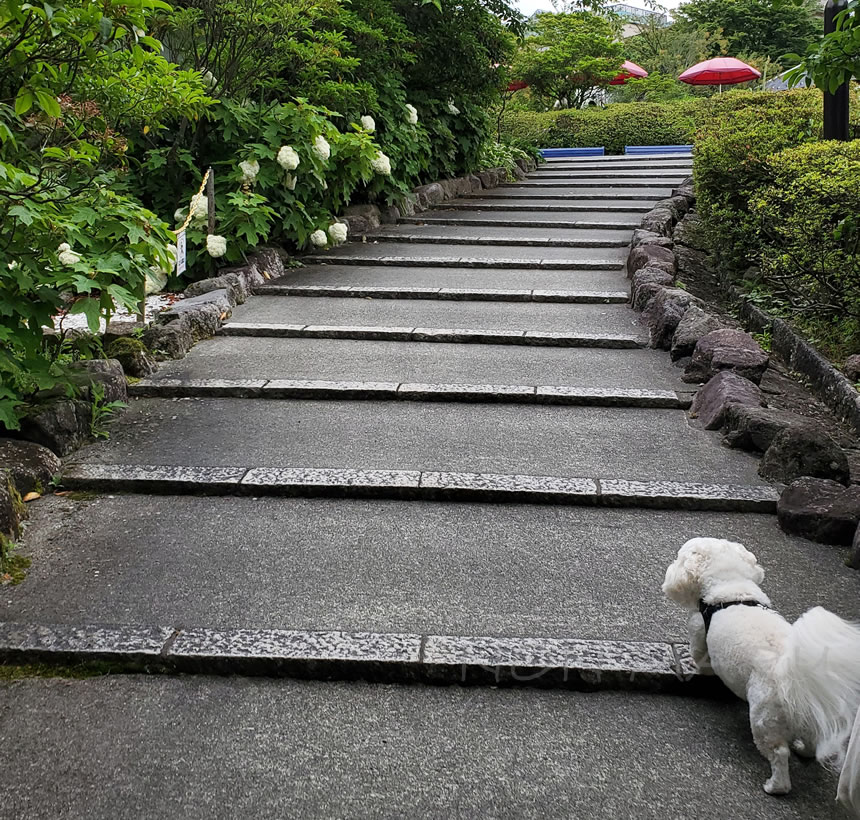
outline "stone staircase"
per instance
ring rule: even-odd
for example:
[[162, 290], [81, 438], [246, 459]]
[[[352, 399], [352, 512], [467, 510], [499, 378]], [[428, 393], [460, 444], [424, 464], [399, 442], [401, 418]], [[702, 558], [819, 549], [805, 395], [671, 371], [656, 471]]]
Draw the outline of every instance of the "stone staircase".
[[[708, 717], [686, 773], [704, 794], [722, 795], [724, 811], [669, 802], [656, 810], [645, 767], [629, 770], [613, 724], [639, 710], [652, 739], [693, 709], [717, 710], [692, 696], [715, 688], [694, 676], [685, 645], [685, 616], [660, 596], [662, 575], [682, 542], [696, 535], [719, 535], [748, 543], [768, 570], [767, 591], [788, 618], [817, 603], [849, 613], [856, 607], [857, 580], [834, 553], [779, 532], [774, 518], [776, 491], [757, 476], [755, 459], [723, 446], [686, 417], [691, 395], [665, 353], [647, 349], [647, 336], [627, 306], [626, 245], [643, 212], [689, 175], [691, 160], [673, 156], [549, 161], [524, 180], [457, 200], [304, 260], [306, 265], [260, 287], [214, 338], [133, 388], [134, 404], [112, 427], [110, 440], [83, 449], [66, 468], [64, 485], [83, 494], [47, 500], [30, 532], [35, 565], [27, 582], [1, 596], [0, 646], [7, 658], [32, 661], [106, 658], [127, 669], [290, 676], [318, 681], [340, 679], [377, 682], [343, 696], [382, 716], [390, 703], [421, 703], [421, 691], [384, 688], [389, 681], [683, 692], [692, 698], [661, 703], [656, 695], [573, 695], [548, 706], [543, 693], [523, 688], [509, 707], [560, 716], [568, 706], [588, 712], [589, 756], [607, 749], [609, 786], [576, 796], [588, 817], [614, 817], [620, 805], [635, 817], [835, 817], [830, 804], [784, 803], [757, 795], [764, 772], [745, 733], [719, 738], [719, 719]], [[499, 810], [438, 799], [442, 814], [527, 816], [517, 792]], [[745, 750], [725, 789], [708, 781], [710, 759], [734, 758], [736, 744]], [[459, 690], [426, 690], [436, 712], [461, 708]], [[475, 699], [497, 725], [499, 703], [483, 689]], [[115, 706], [126, 717], [132, 707], [122, 688]], [[510, 729], [517, 744], [529, 732], [527, 720]], [[723, 704], [734, 722], [743, 726], [742, 708]], [[321, 815], [333, 793], [312, 804]], [[239, 678], [217, 697], [234, 697]], [[384, 795], [373, 816], [386, 816]], [[568, 793], [546, 785], [545, 796]]]

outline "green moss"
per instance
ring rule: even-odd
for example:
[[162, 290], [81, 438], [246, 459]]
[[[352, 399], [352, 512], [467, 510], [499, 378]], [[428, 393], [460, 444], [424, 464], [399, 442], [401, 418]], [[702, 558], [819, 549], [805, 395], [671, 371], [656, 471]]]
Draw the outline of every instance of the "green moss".
[[100, 494], [94, 491], [85, 491], [68, 491], [65, 495], [66, 498], [75, 501], [91, 501], [100, 497]]
[[17, 585], [23, 581], [31, 564], [31, 559], [22, 555], [17, 552], [18, 544], [0, 533], [0, 584]]
[[0, 664], [0, 681], [12, 681], [31, 678], [52, 678], [83, 679], [120, 673], [126, 670], [106, 662], [88, 662], [70, 665], [28, 664], [23, 665], [7, 664]]
[[121, 337], [110, 343], [106, 349], [105, 353], [108, 358], [119, 358], [143, 352], [149, 352], [141, 340], [133, 337]]

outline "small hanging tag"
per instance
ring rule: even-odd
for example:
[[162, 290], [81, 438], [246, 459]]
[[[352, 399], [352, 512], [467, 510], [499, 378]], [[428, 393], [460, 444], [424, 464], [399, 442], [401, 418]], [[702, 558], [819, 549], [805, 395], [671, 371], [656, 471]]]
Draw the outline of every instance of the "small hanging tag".
[[186, 271], [186, 232], [182, 231], [177, 236], [177, 241], [176, 246], [177, 250], [176, 265], [176, 274], [180, 275]]

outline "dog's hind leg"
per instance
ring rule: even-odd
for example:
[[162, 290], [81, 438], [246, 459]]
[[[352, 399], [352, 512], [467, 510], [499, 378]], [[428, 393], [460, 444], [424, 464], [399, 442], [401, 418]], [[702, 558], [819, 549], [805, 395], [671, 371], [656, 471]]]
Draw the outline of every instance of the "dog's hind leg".
[[789, 724], [774, 687], [760, 682], [751, 681], [748, 693], [750, 709], [750, 722], [754, 741], [759, 751], [768, 761], [771, 767], [771, 776], [763, 786], [765, 792], [772, 795], [787, 794], [791, 789], [789, 767], [790, 753], [789, 740], [791, 736]]

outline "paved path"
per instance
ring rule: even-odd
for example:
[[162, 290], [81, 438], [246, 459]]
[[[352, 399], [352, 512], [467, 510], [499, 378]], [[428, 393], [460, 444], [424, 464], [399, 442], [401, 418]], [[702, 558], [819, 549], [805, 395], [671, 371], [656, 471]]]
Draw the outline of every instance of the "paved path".
[[[686, 538], [711, 534], [745, 541], [768, 569], [768, 592], [788, 617], [820, 603], [857, 618], [860, 583], [835, 551], [781, 534], [773, 518], [776, 491], [757, 477], [755, 459], [725, 447], [686, 418], [691, 394], [666, 354], [647, 349], [645, 334], [626, 304], [625, 245], [642, 212], [689, 174], [688, 158], [611, 158], [548, 162], [524, 181], [459, 200], [308, 260], [308, 265], [260, 288], [215, 337], [135, 388], [138, 399], [112, 427], [110, 440], [86, 447], [67, 464], [66, 482], [88, 492], [39, 501], [26, 539], [34, 564], [27, 582], [0, 595], [0, 642], [19, 659], [105, 659], [128, 668], [199, 673], [197, 677], [120, 677], [63, 684], [32, 679], [0, 686], [0, 731], [9, 764], [0, 787], [0, 817], [215, 816], [545, 816], [565, 804], [590, 817], [681, 818], [831, 818], [833, 781], [818, 769], [798, 766], [798, 794], [786, 800], [768, 799], [760, 789], [766, 766], [755, 754], [740, 704], [694, 697], [715, 689], [693, 678], [684, 643], [684, 616], [658, 592], [665, 568]], [[475, 687], [391, 686], [389, 682], [462, 682]], [[288, 674], [315, 681], [249, 680], [246, 674]], [[566, 690], [488, 688], [479, 684], [524, 683]], [[321, 683], [330, 677], [368, 679], [376, 684]], [[235, 673], [227, 679], [207, 679], [205, 672]], [[584, 694], [569, 689], [629, 690]]]

